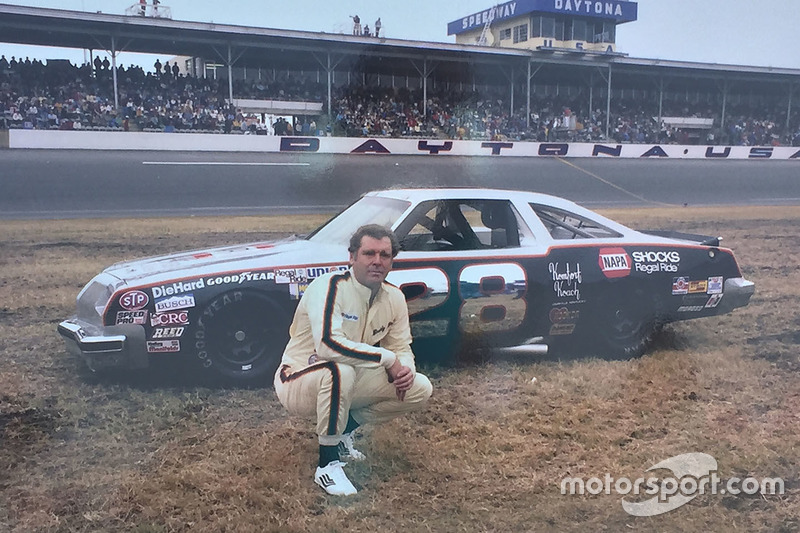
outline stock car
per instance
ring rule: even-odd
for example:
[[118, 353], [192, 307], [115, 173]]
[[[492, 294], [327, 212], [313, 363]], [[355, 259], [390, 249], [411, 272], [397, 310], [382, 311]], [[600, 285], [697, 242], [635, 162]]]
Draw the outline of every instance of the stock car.
[[539, 354], [582, 346], [598, 355], [637, 357], [645, 351], [656, 329], [667, 322], [724, 314], [749, 303], [755, 284], [744, 278], [731, 250], [720, 247], [720, 238], [670, 232], [636, 231], [562, 198], [536, 193], [500, 190], [451, 188], [384, 190], [366, 194], [308, 236], [178, 253], [114, 264], [93, 278], [77, 295], [77, 314], [57, 326], [69, 350], [82, 356], [93, 370], [110, 367], [145, 368], [156, 358], [175, 358], [230, 380], [245, 382], [269, 378], [279, 363], [297, 302], [312, 279], [329, 272], [348, 269], [348, 244], [351, 234], [364, 223], [379, 223], [394, 230], [402, 247], [387, 280], [400, 288], [406, 296], [418, 362], [453, 362], [467, 347], [484, 346]]

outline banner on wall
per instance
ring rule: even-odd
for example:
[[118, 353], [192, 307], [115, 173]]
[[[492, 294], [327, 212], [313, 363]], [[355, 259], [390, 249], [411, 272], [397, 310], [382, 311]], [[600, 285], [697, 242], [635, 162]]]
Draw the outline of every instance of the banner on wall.
[[678, 159], [697, 159], [710, 160], [745, 159], [800, 160], [800, 148], [780, 146], [720, 146], [653, 144], [585, 143], [448, 140], [420, 139], [314, 137], [287, 137], [252, 135], [220, 135], [187, 133], [63, 131], [35, 130], [9, 130], [9, 148], [29, 149], [143, 150], [164, 151], [220, 151], [237, 152], [380, 155], [413, 155], [443, 157], [450, 156], [523, 157]]

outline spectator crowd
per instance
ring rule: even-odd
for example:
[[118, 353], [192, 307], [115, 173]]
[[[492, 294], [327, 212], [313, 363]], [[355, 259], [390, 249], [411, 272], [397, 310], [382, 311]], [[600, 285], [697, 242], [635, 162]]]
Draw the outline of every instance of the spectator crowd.
[[529, 118], [523, 97], [516, 98], [512, 113], [508, 88], [483, 87], [479, 90], [439, 86], [428, 89], [426, 103], [421, 88], [398, 88], [353, 84], [334, 87], [329, 124], [325, 84], [284, 73], [257, 80], [234, 80], [233, 91], [236, 98], [324, 103], [321, 115], [271, 121], [264, 115], [244, 113], [228, 104], [228, 81], [182, 75], [176, 63], [155, 63], [152, 73], [136, 66], [117, 69], [119, 108], [115, 108], [112, 72], [107, 58], [76, 66], [66, 61], [10, 60], [0, 57], [0, 129], [19, 128], [42, 129], [106, 129], [130, 131], [191, 131], [293, 135], [327, 135], [361, 137], [414, 137], [456, 139], [485, 139], [547, 141], [753, 145], [800, 145], [800, 130], [796, 117], [787, 130], [785, 104], [770, 106], [746, 104], [728, 105], [723, 129], [718, 105], [666, 101], [661, 116], [714, 118], [712, 129], [681, 130], [658, 120], [658, 106], [650, 101], [614, 99], [607, 139], [605, 109], [590, 110], [585, 96], [531, 96], [531, 113]]

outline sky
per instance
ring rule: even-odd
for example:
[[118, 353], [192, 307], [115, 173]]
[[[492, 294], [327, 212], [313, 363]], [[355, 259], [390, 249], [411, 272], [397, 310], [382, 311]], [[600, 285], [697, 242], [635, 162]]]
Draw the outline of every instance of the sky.
[[[771, 67], [800, 68], [796, 30], [800, 17], [800, 0], [639, 0], [638, 5], [638, 20], [617, 26], [617, 51], [639, 58]], [[257, 27], [335, 33], [350, 33], [352, 26], [351, 15], [359, 15], [362, 22], [374, 27], [374, 19], [381, 18], [383, 35], [389, 38], [454, 43], [456, 37], [447, 35], [447, 23], [488, 8], [496, 3], [492, 0], [410, 0], [383, 2], [372, 0], [294, 0], [290, 2], [271, 0], [163, 0], [161, 5], [171, 7], [173, 19]], [[120, 14], [139, 0], [0, 0], [6, 4]], [[9, 60], [11, 55], [43, 59], [67, 59], [80, 63], [85, 56], [85, 52], [0, 44], [0, 52]], [[117, 63], [124, 65], [135, 63], [147, 68], [152, 67], [153, 57], [122, 52]]]

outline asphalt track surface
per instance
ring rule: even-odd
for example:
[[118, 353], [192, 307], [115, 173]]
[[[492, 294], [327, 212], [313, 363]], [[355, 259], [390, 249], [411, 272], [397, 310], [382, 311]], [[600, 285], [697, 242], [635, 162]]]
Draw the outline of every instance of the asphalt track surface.
[[336, 212], [366, 191], [392, 187], [458, 186], [529, 190], [568, 198], [590, 208], [679, 205], [800, 205], [800, 161], [670, 160], [422, 156], [227, 153], [187, 152], [52, 150], [0, 150], [0, 219], [49, 219], [219, 215], [238, 215]]

